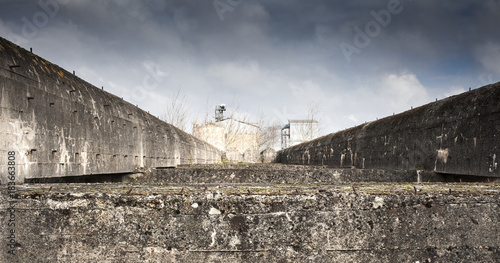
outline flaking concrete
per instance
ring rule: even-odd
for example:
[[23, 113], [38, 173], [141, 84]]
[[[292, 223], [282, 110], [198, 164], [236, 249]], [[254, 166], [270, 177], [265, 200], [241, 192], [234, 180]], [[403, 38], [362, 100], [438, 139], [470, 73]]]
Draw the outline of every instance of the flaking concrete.
[[[359, 183], [351, 185], [331, 185], [323, 184], [240, 186], [229, 184], [205, 187], [201, 185], [162, 186], [108, 184], [37, 185], [17, 186], [16, 225], [17, 242], [16, 255], [0, 254], [0, 262], [278, 262], [498, 262], [500, 255], [499, 184], [401, 184]], [[6, 195], [2, 188], [0, 207], [0, 221], [6, 222]], [[0, 224], [0, 231], [5, 234], [8, 230], [6, 224]], [[0, 244], [4, 249], [8, 239], [1, 238]]]

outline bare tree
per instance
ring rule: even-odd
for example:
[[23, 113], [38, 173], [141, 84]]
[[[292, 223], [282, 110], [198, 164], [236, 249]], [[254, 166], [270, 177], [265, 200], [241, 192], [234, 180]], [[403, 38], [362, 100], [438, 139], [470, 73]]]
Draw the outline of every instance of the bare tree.
[[188, 126], [190, 114], [188, 106], [185, 99], [185, 95], [181, 96], [181, 92], [180, 87], [177, 91], [173, 92], [172, 96], [167, 100], [166, 105], [166, 111], [161, 117], [162, 120], [173, 125], [178, 128], [186, 132], [188, 132], [189, 127]]
[[259, 141], [259, 150], [262, 151], [269, 148], [276, 149], [280, 140], [280, 133], [282, 126], [279, 120], [273, 119], [269, 119], [264, 113], [260, 112], [259, 115], [259, 119], [258, 123], [260, 136]]
[[307, 141], [315, 139], [319, 132], [318, 122], [317, 118], [319, 113], [321, 110], [321, 105], [319, 102], [315, 102], [311, 101], [308, 106], [307, 115], [307, 116], [299, 131], [303, 140]]
[[253, 138], [254, 136], [258, 136], [258, 124], [250, 122], [249, 116], [247, 115], [238, 114], [239, 105], [236, 105], [236, 107], [232, 108], [231, 112], [229, 115], [229, 117], [224, 120], [225, 132], [226, 136], [225, 141], [225, 145], [226, 149], [237, 147], [237, 144], [241, 144], [243, 140], [250, 140], [244, 137]]

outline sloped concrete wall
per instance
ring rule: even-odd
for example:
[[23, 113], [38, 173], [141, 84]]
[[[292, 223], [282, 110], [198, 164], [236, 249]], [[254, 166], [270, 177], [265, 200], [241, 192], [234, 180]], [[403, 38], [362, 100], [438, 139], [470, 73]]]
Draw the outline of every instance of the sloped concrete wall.
[[416, 108], [394, 116], [389, 117], [325, 136], [312, 141], [288, 148], [279, 152], [279, 162], [289, 164], [327, 165], [333, 167], [350, 168], [407, 169], [432, 170], [442, 173], [496, 177], [500, 177], [500, 168], [498, 164], [500, 156], [500, 82]]
[[5, 40], [0, 38], [0, 134], [2, 138], [0, 146], [0, 154], [5, 161], [0, 162], [0, 183], [6, 183], [8, 152], [15, 151], [16, 167], [16, 181], [21, 182], [26, 178], [37, 178], [132, 172], [138, 167], [161, 167], [195, 163], [200, 164], [220, 162], [220, 150], [164, 122], [120, 98], [93, 86], [61, 68]]

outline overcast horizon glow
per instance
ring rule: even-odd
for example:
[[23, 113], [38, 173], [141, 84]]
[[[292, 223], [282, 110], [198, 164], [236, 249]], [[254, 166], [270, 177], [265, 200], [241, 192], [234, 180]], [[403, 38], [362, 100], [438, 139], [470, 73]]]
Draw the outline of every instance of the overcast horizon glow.
[[77, 0], [0, 0], [0, 35], [46, 59], [70, 71], [75, 70], [78, 76], [96, 86], [104, 89], [157, 116], [165, 113], [167, 101], [179, 90], [190, 107], [190, 123], [213, 116], [215, 105], [225, 103], [230, 110], [237, 109], [239, 115], [257, 123], [260, 113], [285, 124], [290, 119], [305, 118], [311, 105], [321, 105], [317, 118], [323, 135], [407, 110], [443, 98], [499, 81], [500, 75], [500, 34], [497, 27], [500, 14], [500, 0], [429, 1], [419, 0], [332, 1], [326, 0], [309, 1], [247, 0], [171, 1]]

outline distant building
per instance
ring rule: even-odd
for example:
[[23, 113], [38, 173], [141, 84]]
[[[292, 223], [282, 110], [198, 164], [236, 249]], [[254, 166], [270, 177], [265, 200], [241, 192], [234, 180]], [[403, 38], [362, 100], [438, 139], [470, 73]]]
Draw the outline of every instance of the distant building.
[[290, 119], [288, 124], [283, 127], [281, 132], [282, 144], [282, 149], [286, 148], [308, 141], [312, 140], [318, 137], [319, 131], [318, 125], [318, 121], [311, 119], [302, 120], [298, 120]]
[[225, 128], [221, 126], [214, 123], [207, 123], [202, 125], [198, 122], [196, 122], [193, 127], [193, 136], [206, 142], [214, 146], [223, 152], [225, 149]]
[[226, 119], [216, 123], [226, 128], [225, 129], [225, 145], [226, 158], [231, 161], [258, 162], [260, 158], [259, 151], [259, 126], [256, 124], [244, 122], [232, 119]]
[[259, 143], [259, 125], [240, 121], [229, 118], [220, 120], [213, 123], [207, 123], [203, 125], [196, 123], [193, 128], [193, 134], [195, 137], [205, 141], [213, 145], [225, 153], [227, 160], [232, 161], [252, 162], [250, 163], [260, 162]]

